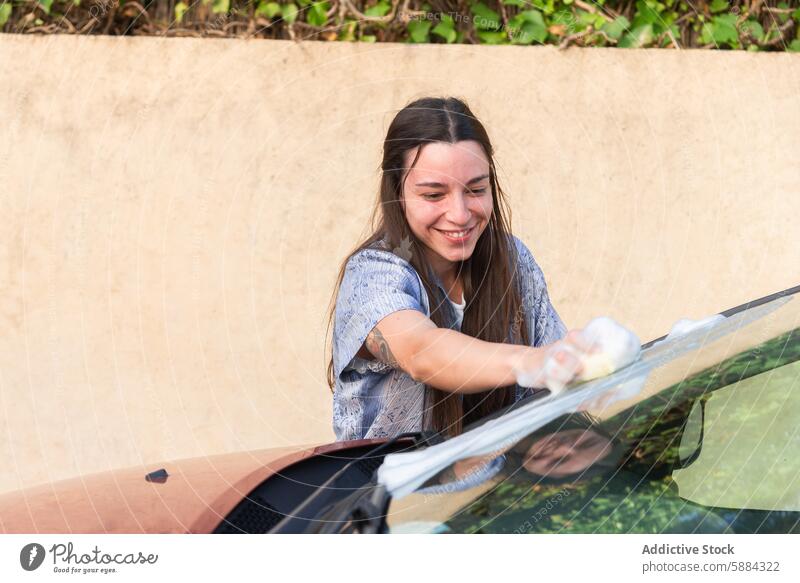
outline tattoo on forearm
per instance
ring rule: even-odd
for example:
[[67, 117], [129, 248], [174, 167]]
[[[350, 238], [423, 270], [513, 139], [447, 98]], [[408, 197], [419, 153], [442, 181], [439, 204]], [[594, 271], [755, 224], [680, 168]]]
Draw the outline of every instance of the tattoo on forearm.
[[369, 347], [371, 352], [381, 361], [389, 365], [395, 367], [399, 365], [390, 348], [388, 343], [385, 338], [377, 328], [374, 328], [368, 336]]

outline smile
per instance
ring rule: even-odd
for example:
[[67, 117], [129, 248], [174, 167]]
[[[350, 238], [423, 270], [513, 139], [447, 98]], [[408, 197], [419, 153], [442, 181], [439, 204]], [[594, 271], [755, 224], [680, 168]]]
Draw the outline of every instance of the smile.
[[447, 231], [435, 229], [444, 235], [448, 239], [454, 242], [461, 242], [467, 240], [471, 235], [475, 228], [475, 226], [468, 229], [459, 231]]

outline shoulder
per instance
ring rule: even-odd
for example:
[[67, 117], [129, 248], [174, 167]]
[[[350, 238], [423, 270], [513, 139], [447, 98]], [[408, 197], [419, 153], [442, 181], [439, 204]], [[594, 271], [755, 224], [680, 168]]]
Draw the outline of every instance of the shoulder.
[[365, 272], [383, 272], [401, 274], [415, 278], [416, 271], [409, 261], [389, 249], [382, 242], [376, 242], [371, 246], [357, 251], [348, 259], [346, 269], [348, 271]]
[[423, 294], [422, 284], [417, 272], [410, 262], [394, 251], [378, 244], [356, 251], [348, 260], [346, 264], [342, 285], [343, 292], [348, 294], [379, 293], [392, 295], [401, 294], [407, 294], [420, 300]]
[[536, 272], [540, 272], [541, 270], [532, 253], [525, 243], [519, 238], [519, 237], [509, 234], [509, 247], [516, 255], [518, 263], [518, 268], [527, 269]]

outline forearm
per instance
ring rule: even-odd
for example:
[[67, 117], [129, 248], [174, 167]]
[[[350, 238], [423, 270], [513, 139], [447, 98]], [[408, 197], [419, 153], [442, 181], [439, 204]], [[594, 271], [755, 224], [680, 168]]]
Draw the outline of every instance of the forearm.
[[487, 342], [447, 328], [437, 328], [426, 331], [414, 358], [415, 365], [414, 375], [415, 379], [445, 391], [459, 393], [471, 393], [480, 392], [516, 383], [515, 365], [519, 364], [523, 359], [529, 364], [538, 358], [544, 359], [544, 349], [504, 343]]

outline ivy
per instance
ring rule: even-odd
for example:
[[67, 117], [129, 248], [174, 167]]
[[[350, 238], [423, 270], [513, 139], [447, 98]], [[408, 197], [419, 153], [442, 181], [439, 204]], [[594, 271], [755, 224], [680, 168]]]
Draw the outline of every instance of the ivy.
[[327, 12], [329, 8], [329, 1], [325, 1], [312, 4], [308, 12], [307, 19], [308, 23], [314, 26], [320, 27], [324, 26], [327, 20]]
[[473, 0], [434, 7], [423, 0], [291, 0], [200, 0], [199, 4], [183, 0], [150, 0], [139, 3], [147, 13], [146, 17], [127, 7], [123, 0], [99, 0], [88, 2], [77, 0], [0, 0], [0, 30], [8, 33], [43, 32], [42, 25], [52, 32], [111, 34], [205, 36], [207, 31], [214, 28], [214, 35], [305, 40], [430, 43], [470, 43], [512, 45], [556, 44], [563, 48], [571, 46], [634, 48], [695, 48], [797, 52], [800, 41], [800, 0], [763, 0], [755, 3], [742, 0], [545, 0]]
[[391, 11], [391, 5], [388, 1], [382, 0], [375, 5], [368, 8], [364, 11], [365, 16], [380, 17], [384, 16]]
[[46, 14], [50, 14], [51, 9], [54, 0], [38, 0], [38, 3], [45, 12]]
[[625, 31], [629, 29], [630, 23], [625, 16], [620, 16], [613, 21], [605, 24], [601, 29], [604, 32], [611, 38], [615, 40], [619, 40]]
[[542, 13], [537, 10], [527, 10], [516, 15], [509, 23], [508, 29], [513, 44], [530, 44], [534, 42], [542, 43], [546, 39], [548, 32]]
[[738, 47], [739, 38], [737, 28], [737, 16], [733, 14], [726, 14], [712, 17], [711, 22], [703, 24], [703, 29], [702, 38], [704, 43], [713, 43], [719, 45], [726, 45], [734, 48]]
[[500, 26], [500, 17], [498, 13], [492, 10], [487, 6], [481, 2], [473, 3], [470, 9], [474, 17], [474, 23], [476, 28], [480, 30], [497, 30]]
[[6, 2], [0, 6], [0, 27], [6, 24], [9, 19], [11, 15], [12, 9], [10, 2]]
[[183, 2], [179, 2], [175, 5], [174, 10], [175, 20], [177, 23], [181, 23], [185, 14], [188, 10], [188, 5]]
[[424, 43], [428, 42], [429, 38], [430, 29], [432, 25], [431, 21], [421, 20], [410, 20], [407, 26], [411, 42], [418, 43]]
[[299, 8], [293, 3], [288, 3], [288, 4], [281, 6], [281, 13], [283, 17], [283, 21], [288, 24], [291, 24], [295, 22], [297, 18], [299, 12]]
[[264, 17], [268, 19], [273, 19], [281, 14], [281, 7], [278, 3], [274, 2], [261, 2], [258, 6], [256, 10], [256, 14]]
[[212, 7], [212, 12], [216, 14], [224, 13], [228, 13], [230, 10], [230, 0], [213, 0]]
[[452, 43], [457, 40], [458, 36], [455, 26], [455, 22], [452, 16], [444, 15], [441, 22], [439, 23], [433, 28], [432, 33], [444, 39], [448, 43]]

